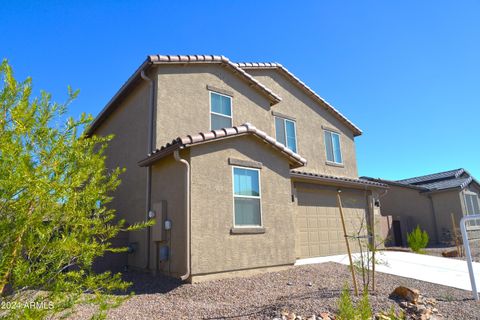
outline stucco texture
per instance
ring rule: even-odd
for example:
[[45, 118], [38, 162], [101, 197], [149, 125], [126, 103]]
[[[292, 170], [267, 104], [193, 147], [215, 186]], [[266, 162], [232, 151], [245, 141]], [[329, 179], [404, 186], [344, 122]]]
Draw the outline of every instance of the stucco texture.
[[[391, 185], [386, 195], [381, 198], [382, 211], [382, 215], [387, 216], [392, 216], [394, 220], [399, 221], [401, 228], [403, 245], [406, 246], [407, 232], [411, 232], [417, 225], [420, 225], [422, 229], [426, 230], [431, 239], [432, 243], [436, 243], [438, 241], [437, 236], [437, 231], [435, 227], [435, 219], [432, 207], [432, 202], [427, 194], [421, 194], [419, 190]], [[391, 234], [391, 239], [393, 242], [393, 234]]]
[[[185, 196], [186, 188], [185, 183], [186, 169], [184, 165], [174, 160], [173, 154], [154, 164], [152, 168], [152, 207], [156, 214], [156, 225], [152, 227], [151, 242], [151, 253], [150, 270], [158, 270], [166, 274], [174, 276], [180, 276], [186, 273], [186, 246], [187, 240], [185, 234], [186, 226], [186, 213]], [[169, 246], [169, 257], [167, 261], [160, 261], [159, 252], [160, 246]], [[164, 228], [164, 220], [171, 220], [171, 230], [166, 231]], [[187, 149], [180, 153], [181, 158], [189, 159], [189, 154]], [[162, 202], [164, 202], [162, 212]]]
[[[126, 168], [126, 172], [121, 175], [121, 184], [113, 194], [113, 200], [109, 206], [117, 210], [118, 217], [131, 224], [145, 220], [146, 212], [145, 188], [146, 182], [146, 169], [138, 166], [137, 161], [145, 156], [147, 147], [147, 129], [148, 117], [147, 113], [148, 87], [145, 83], [141, 83], [134, 91], [121, 101], [116, 109], [101, 125], [94, 134], [102, 136], [114, 134], [114, 139], [110, 142], [106, 152], [106, 167], [112, 169], [118, 167]], [[126, 246], [130, 242], [138, 243], [137, 251], [133, 256], [122, 253], [109, 255], [101, 261], [102, 265], [112, 269], [122, 268], [128, 264], [135, 267], [145, 267], [146, 258], [145, 246], [146, 242], [145, 230], [129, 234], [123, 233], [114, 241], [114, 245]]]
[[[276, 70], [248, 70], [248, 73], [282, 97], [282, 101], [272, 106], [272, 110], [296, 119], [298, 152], [308, 160], [308, 165], [301, 170], [312, 172], [317, 172], [330, 175], [352, 177], [358, 177], [354, 138], [352, 131], [348, 128], [321, 105], [308, 96], [304, 92]], [[340, 139], [343, 161], [343, 166], [334, 166], [326, 164], [326, 156], [323, 130], [322, 126], [332, 129], [340, 133]]]
[[[293, 203], [291, 201], [291, 185], [289, 177], [289, 164], [287, 158], [274, 149], [267, 146], [257, 138], [250, 136], [241, 136], [217, 142], [200, 145], [191, 148], [192, 183], [191, 187], [192, 221], [191, 229], [192, 259], [192, 274], [194, 275], [291, 264], [295, 262], [294, 249]], [[247, 161], [256, 161], [264, 164], [260, 170], [262, 223], [266, 233], [260, 234], [231, 234], [234, 213], [233, 204], [232, 168], [228, 162], [229, 157]]]
[[248, 86], [248, 84], [220, 65], [191, 65], [186, 67], [182, 66], [162, 66], [157, 68], [158, 78], [157, 111], [156, 130], [157, 148], [177, 137], [200, 132], [210, 132], [210, 96], [206, 85], [233, 92], [232, 103], [233, 126], [249, 122], [273, 137], [273, 119], [269, 113], [271, 103], [262, 95]]

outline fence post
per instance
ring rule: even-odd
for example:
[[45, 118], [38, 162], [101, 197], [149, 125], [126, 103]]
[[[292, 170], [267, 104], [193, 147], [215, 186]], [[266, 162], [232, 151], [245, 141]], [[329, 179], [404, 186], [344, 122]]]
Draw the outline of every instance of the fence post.
[[471, 220], [480, 219], [480, 215], [469, 215], [462, 217], [460, 222], [461, 234], [462, 232], [463, 246], [464, 244], [468, 268], [470, 280], [472, 289], [473, 297], [476, 301], [479, 301], [479, 296], [477, 291], [475, 277], [473, 269], [471, 253], [470, 246], [466, 229], [466, 222]]

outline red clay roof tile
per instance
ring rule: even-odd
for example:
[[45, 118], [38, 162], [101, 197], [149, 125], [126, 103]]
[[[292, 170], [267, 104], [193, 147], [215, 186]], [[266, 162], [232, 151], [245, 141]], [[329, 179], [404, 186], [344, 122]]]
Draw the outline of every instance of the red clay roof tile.
[[217, 141], [221, 139], [243, 135], [247, 134], [251, 134], [261, 139], [288, 157], [295, 165], [294, 167], [306, 166], [307, 160], [291, 150], [268, 135], [263, 131], [258, 129], [250, 123], [246, 123], [242, 125], [234, 127], [221, 129], [203, 133], [199, 133], [194, 135], [189, 135], [185, 137], [179, 137], [171, 142], [154, 151], [146, 158], [138, 162], [139, 166], [148, 166], [173, 152], [174, 150], [181, 149], [200, 143]]

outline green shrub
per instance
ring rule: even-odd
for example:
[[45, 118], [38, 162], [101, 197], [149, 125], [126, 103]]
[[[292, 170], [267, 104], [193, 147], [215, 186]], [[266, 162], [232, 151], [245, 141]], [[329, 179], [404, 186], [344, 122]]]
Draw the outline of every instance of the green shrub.
[[423, 230], [422, 231], [418, 225], [417, 226], [412, 232], [407, 234], [407, 242], [409, 247], [413, 252], [420, 253], [424, 253], [425, 251], [423, 250], [427, 245], [429, 241], [429, 237], [427, 232]]
[[351, 299], [349, 289], [347, 285], [345, 285], [340, 296], [340, 298], [338, 304], [338, 317], [336, 317], [340, 320], [350, 320], [355, 318], [355, 308]]
[[360, 301], [358, 302], [357, 307], [358, 315], [361, 320], [368, 320], [372, 319], [372, 310], [370, 304], [367, 290], [365, 290]]
[[338, 302], [338, 314], [337, 319], [342, 320], [353, 320], [351, 319], [367, 320], [372, 319], [372, 310], [369, 301], [368, 291], [364, 291], [362, 298], [358, 302], [356, 306], [353, 303], [351, 298], [349, 289], [347, 285], [345, 285]]

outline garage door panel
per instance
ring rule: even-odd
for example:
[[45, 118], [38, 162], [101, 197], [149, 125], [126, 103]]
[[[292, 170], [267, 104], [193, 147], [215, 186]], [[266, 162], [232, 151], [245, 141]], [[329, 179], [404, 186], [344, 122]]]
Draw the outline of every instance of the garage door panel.
[[[298, 207], [296, 211], [297, 256], [303, 258], [330, 255], [342, 254], [346, 253], [346, 247], [339, 212], [336, 201], [336, 192], [323, 190], [297, 189]], [[361, 223], [365, 223], [366, 203], [366, 198], [364, 193], [360, 192], [344, 192], [342, 194], [342, 204], [344, 208], [344, 213], [347, 231], [351, 235], [358, 233]], [[353, 252], [358, 251], [358, 246], [357, 241], [350, 240], [351, 247]]]

